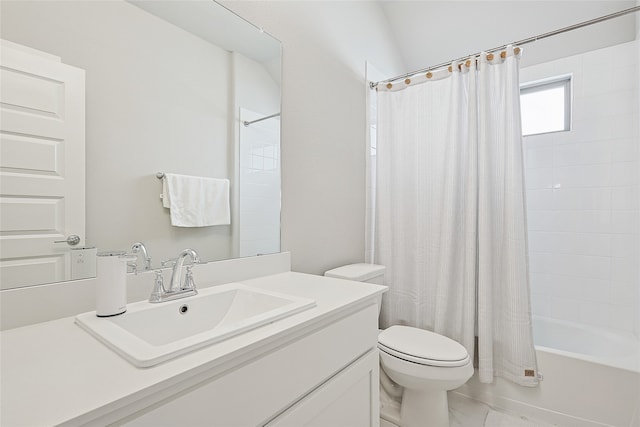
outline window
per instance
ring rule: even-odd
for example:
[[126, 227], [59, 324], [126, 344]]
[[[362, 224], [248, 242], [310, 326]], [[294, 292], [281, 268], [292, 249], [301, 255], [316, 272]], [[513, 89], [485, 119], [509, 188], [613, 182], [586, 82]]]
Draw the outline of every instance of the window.
[[570, 130], [571, 112], [571, 74], [548, 79], [522, 84], [520, 90], [522, 129], [523, 136]]

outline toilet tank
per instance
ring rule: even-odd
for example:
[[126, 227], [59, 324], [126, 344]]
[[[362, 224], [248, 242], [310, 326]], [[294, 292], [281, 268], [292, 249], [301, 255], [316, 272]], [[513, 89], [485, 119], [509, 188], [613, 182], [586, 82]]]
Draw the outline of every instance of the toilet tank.
[[[385, 266], [373, 264], [359, 263], [355, 264], [351, 264], [339, 267], [325, 272], [323, 276], [328, 277], [350, 280], [375, 284], [381, 285], [385, 285], [384, 275], [385, 273]], [[377, 297], [378, 314], [380, 314], [382, 298], [382, 293]]]
[[351, 264], [339, 267], [325, 272], [324, 275], [327, 277], [337, 278], [375, 284], [384, 285], [385, 283], [384, 279], [385, 267], [381, 265], [361, 263]]

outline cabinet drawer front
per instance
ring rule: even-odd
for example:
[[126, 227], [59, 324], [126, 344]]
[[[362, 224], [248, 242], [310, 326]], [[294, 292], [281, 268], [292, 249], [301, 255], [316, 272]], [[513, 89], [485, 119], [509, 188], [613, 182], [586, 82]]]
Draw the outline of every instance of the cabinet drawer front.
[[129, 426], [203, 426], [246, 427], [264, 424], [322, 383], [376, 346], [378, 309], [376, 305], [370, 305], [363, 309], [326, 326], [238, 368], [227, 374], [213, 379], [186, 391], [125, 424]]
[[288, 410], [269, 423], [266, 427], [320, 427], [333, 426], [366, 427], [379, 427], [379, 358], [377, 349], [373, 349], [357, 361], [323, 384]]

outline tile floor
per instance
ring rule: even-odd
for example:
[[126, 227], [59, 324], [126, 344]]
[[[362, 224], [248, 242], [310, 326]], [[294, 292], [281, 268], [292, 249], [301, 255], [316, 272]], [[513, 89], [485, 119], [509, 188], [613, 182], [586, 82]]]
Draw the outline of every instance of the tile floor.
[[[461, 396], [455, 393], [449, 393], [448, 396], [449, 401], [450, 427], [485, 427], [485, 421], [490, 410], [496, 410], [499, 412], [504, 412], [499, 410], [481, 402]], [[541, 423], [531, 420], [531, 424], [542, 426], [554, 427], [550, 425]], [[509, 415], [516, 416], [516, 414], [507, 414]]]
[[[468, 398], [462, 396], [455, 393], [448, 393], [449, 405], [450, 427], [485, 427], [485, 421], [489, 412], [493, 409], [499, 412], [503, 412], [484, 403]], [[381, 419], [380, 427], [397, 427], [392, 424], [388, 423]], [[531, 422], [542, 427], [555, 427], [550, 425], [533, 421]], [[515, 414], [507, 414], [514, 416], [518, 416]]]
[[449, 401], [450, 427], [484, 427], [484, 423], [488, 413], [492, 409], [489, 405], [470, 399], [461, 396], [457, 394], [449, 393]]

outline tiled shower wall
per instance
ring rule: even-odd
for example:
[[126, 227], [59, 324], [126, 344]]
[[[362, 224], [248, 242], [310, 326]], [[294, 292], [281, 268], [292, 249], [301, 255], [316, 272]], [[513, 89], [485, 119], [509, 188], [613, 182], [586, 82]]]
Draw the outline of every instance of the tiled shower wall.
[[[239, 171], [240, 188], [239, 205], [239, 256], [243, 257], [280, 252], [280, 190], [281, 186], [280, 171], [280, 121], [278, 117], [254, 123], [249, 126], [240, 126]], [[241, 108], [240, 121], [250, 121], [263, 118], [268, 114], [262, 113], [257, 113], [247, 109]]]
[[573, 114], [571, 131], [524, 137], [532, 301], [534, 314], [640, 334], [640, 271], [639, 230], [640, 226], [639, 123], [639, 81], [638, 62], [639, 42], [635, 41], [521, 69], [521, 83], [571, 73], [573, 77]]

